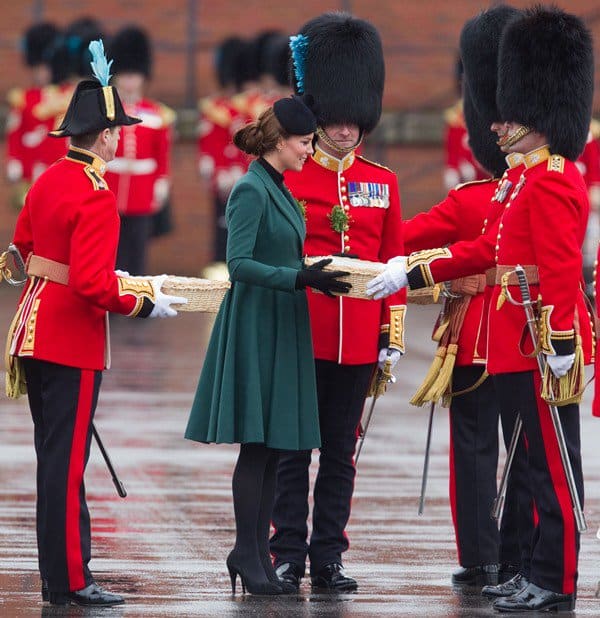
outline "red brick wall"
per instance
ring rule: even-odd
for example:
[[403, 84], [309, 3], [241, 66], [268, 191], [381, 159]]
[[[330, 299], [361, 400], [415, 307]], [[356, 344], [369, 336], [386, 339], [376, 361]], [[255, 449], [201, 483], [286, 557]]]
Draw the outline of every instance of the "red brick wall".
[[[348, 7], [357, 15], [369, 19], [379, 28], [383, 38], [387, 72], [384, 106], [390, 110], [407, 111], [428, 109], [441, 110], [455, 100], [452, 75], [457, 36], [464, 21], [489, 3], [477, 0], [438, 1], [356, 0], [329, 2], [310, 0], [294, 3], [274, 3], [261, 0], [210, 2], [197, 0], [196, 24], [199, 36], [196, 54], [197, 95], [203, 96], [215, 88], [211, 70], [213, 45], [223, 37], [237, 31], [250, 35], [264, 28], [275, 27], [291, 32], [308, 19], [325, 10]], [[39, 0], [3, 3], [0, 24], [0, 51], [2, 62], [0, 74], [0, 102], [10, 87], [27, 83], [22, 70], [18, 42], [22, 31], [32, 20], [36, 5], [44, 9], [42, 17], [64, 25], [77, 16], [88, 14], [100, 17], [109, 33], [134, 20], [144, 26], [154, 35], [156, 46], [155, 76], [149, 94], [176, 107], [184, 105], [187, 87], [185, 48], [190, 0], [102, 0], [102, 15], [98, 11], [99, 3], [86, 0]], [[173, 154], [174, 205], [176, 224], [174, 233], [152, 244], [150, 271], [196, 275], [211, 258], [212, 208], [207, 189], [198, 178], [195, 169], [195, 144], [176, 143]], [[430, 206], [443, 197], [441, 174], [443, 157], [441, 147], [393, 148], [374, 154], [398, 173], [404, 213], [408, 216]], [[0, 177], [0, 247], [5, 246], [11, 237], [16, 215], [8, 206], [8, 187]], [[600, 11], [596, 0], [569, 0], [568, 9], [587, 17], [596, 39], [600, 41]], [[600, 109], [600, 88], [597, 88], [595, 109]], [[531, 2], [515, 1], [511, 4], [525, 6]]]
[[[308, 19], [326, 10], [348, 7], [358, 16], [371, 20], [381, 32], [386, 56], [387, 79], [384, 106], [392, 110], [440, 109], [451, 103], [454, 96], [452, 74], [458, 34], [465, 20], [490, 3], [483, 0], [455, 0], [451, 2], [436, 0], [333, 0], [329, 2], [318, 0], [273, 3], [267, 0], [227, 0], [221, 1], [191, 0], [105, 0], [101, 2], [86, 0], [26, 0], [19, 2], [3, 2], [0, 23], [0, 52], [2, 56], [2, 70], [0, 74], [0, 100], [11, 86], [25, 83], [18, 46], [21, 34], [34, 16], [36, 7], [42, 7], [41, 17], [64, 25], [79, 15], [90, 14], [101, 20], [108, 32], [113, 32], [126, 23], [137, 22], [147, 28], [154, 38], [156, 49], [155, 75], [150, 94], [178, 108], [185, 103], [187, 65], [185, 52], [189, 22], [189, 6], [196, 5], [195, 27], [198, 33], [196, 52], [197, 95], [201, 96], [213, 90], [212, 57], [214, 45], [225, 36], [236, 32], [251, 35], [264, 28], [278, 28], [288, 32], [294, 31]], [[562, 3], [569, 10], [586, 18], [596, 38], [600, 41], [600, 11], [597, 0], [570, 0]], [[530, 0], [514, 0], [511, 4], [522, 7], [532, 4]], [[600, 109], [600, 87], [597, 90], [595, 109]], [[596, 46], [597, 65], [600, 66], [600, 46]]]

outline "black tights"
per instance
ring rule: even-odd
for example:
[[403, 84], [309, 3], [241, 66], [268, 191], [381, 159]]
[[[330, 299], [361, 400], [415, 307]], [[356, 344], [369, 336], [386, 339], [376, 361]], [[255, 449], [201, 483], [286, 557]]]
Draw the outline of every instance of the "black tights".
[[233, 500], [236, 525], [236, 540], [233, 552], [236, 564], [257, 583], [266, 581], [277, 582], [277, 576], [273, 568], [269, 550], [269, 541], [270, 525], [274, 499], [277, 464], [279, 455], [277, 451], [262, 444], [247, 443], [240, 445], [240, 450], [232, 481]]

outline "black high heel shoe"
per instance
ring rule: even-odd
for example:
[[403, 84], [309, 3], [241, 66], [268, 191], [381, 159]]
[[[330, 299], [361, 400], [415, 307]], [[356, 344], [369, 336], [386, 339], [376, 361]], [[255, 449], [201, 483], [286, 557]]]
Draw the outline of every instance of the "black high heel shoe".
[[241, 564], [236, 562], [232, 551], [227, 558], [226, 563], [230, 577], [232, 590], [232, 594], [235, 594], [237, 576], [239, 575], [241, 581], [243, 593], [247, 591], [251, 594], [260, 595], [279, 595], [283, 594], [283, 590], [280, 585], [270, 581], [264, 582], [258, 582], [251, 579], [243, 571]]

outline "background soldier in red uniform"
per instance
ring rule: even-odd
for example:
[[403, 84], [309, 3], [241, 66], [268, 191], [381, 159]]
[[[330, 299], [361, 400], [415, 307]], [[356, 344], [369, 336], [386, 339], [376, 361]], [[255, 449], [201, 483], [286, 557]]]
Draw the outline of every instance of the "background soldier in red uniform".
[[[493, 607], [500, 611], [571, 610], [575, 608], [579, 538], [573, 505], [548, 402], [557, 405], [578, 498], [583, 503], [583, 482], [581, 466], [578, 405], [583, 389], [583, 363], [591, 361], [593, 330], [583, 298], [581, 245], [585, 234], [589, 205], [586, 186], [575, 162], [585, 146], [590, 121], [593, 90], [593, 49], [591, 37], [581, 20], [556, 8], [534, 7], [506, 27], [501, 39], [497, 95], [499, 110], [506, 122], [492, 124], [503, 152], [522, 152], [525, 168], [495, 227], [474, 242], [415, 254], [391, 264], [386, 271], [368, 286], [377, 298], [408, 283], [415, 288], [494, 266], [494, 286], [489, 321], [488, 371], [493, 375], [502, 410], [517, 410], [522, 419], [527, 445], [527, 470], [539, 520], [532, 541], [530, 581], [521, 577], [515, 593], [495, 601]], [[524, 309], [505, 301], [508, 293], [519, 300], [520, 293], [514, 270], [517, 263], [527, 269], [532, 299], [540, 297], [538, 321], [539, 345], [547, 363], [543, 376], [539, 374], [530, 338], [522, 336], [527, 323]]]
[[114, 271], [119, 225], [114, 195], [103, 180], [106, 162], [115, 155], [120, 128], [140, 121], [125, 114], [115, 89], [108, 85], [108, 70], [97, 69], [102, 82], [90, 80], [79, 83], [61, 126], [53, 135], [73, 140], [67, 156], [45, 171], [30, 189], [15, 228], [14, 243], [28, 260], [28, 280], [9, 334], [8, 395], [19, 396], [26, 388], [34, 425], [34, 437], [37, 459], [37, 532], [42, 594], [51, 604], [110, 605], [124, 602], [122, 597], [104, 591], [96, 584], [88, 566], [91, 550], [90, 519], [86, 503], [83, 477], [89, 454], [93, 420], [103, 369], [108, 366], [107, 311], [138, 317], [176, 315], [169, 303], [181, 301], [159, 291], [165, 275], [142, 281], [117, 276]]
[[235, 146], [232, 140], [234, 133], [249, 120], [245, 111], [240, 112], [233, 104], [233, 97], [240, 92], [242, 82], [240, 65], [243, 42], [239, 37], [229, 37], [220, 44], [215, 54], [215, 70], [220, 89], [218, 93], [201, 99], [199, 103], [200, 112], [198, 146], [198, 169], [200, 175], [210, 186], [214, 201], [215, 232], [213, 265], [208, 267], [206, 274], [209, 278], [227, 278], [226, 257], [227, 231], [225, 219], [225, 207], [230, 192], [234, 184], [246, 171], [250, 159]]
[[115, 157], [107, 166], [106, 180], [110, 188], [115, 194], [121, 219], [121, 225], [117, 258], [117, 268], [133, 275], [142, 275], [146, 273], [146, 261], [148, 244], [151, 236], [153, 215], [165, 207], [170, 191], [170, 156], [175, 112], [163, 104], [147, 98], [144, 94], [145, 85], [151, 74], [152, 60], [151, 44], [147, 32], [137, 27], [132, 26], [121, 29], [111, 41], [110, 54], [113, 59], [114, 82], [127, 114], [141, 119], [141, 123], [123, 128]]
[[[492, 381], [485, 370], [489, 295], [484, 299], [485, 276], [480, 274], [453, 281], [449, 289], [459, 297], [446, 298], [435, 331], [445, 328], [443, 335], [434, 335], [439, 345], [432, 368], [411, 402], [418, 405], [442, 399], [450, 402], [450, 501], [460, 567], [452, 576], [452, 583], [463, 585], [493, 584], [513, 577], [522, 567], [528, 574], [529, 542], [533, 527], [531, 510], [519, 513], [514, 493], [517, 489], [528, 491], [527, 479], [512, 477], [499, 537], [496, 522], [489, 516], [497, 492], [498, 428], [499, 408]], [[516, 9], [502, 5], [483, 12], [466, 23], [461, 32], [460, 50], [465, 70], [463, 100], [470, 147], [480, 166], [493, 172], [494, 178], [459, 185], [438, 205], [404, 223], [404, 239], [406, 252], [433, 248], [463, 240], [473, 240], [482, 234], [508, 199], [510, 186], [515, 186], [523, 169], [519, 159], [505, 160], [489, 127], [499, 116], [496, 103], [497, 64], [500, 35], [507, 22], [519, 13]], [[501, 417], [506, 445], [512, 437], [515, 415]], [[524, 457], [522, 439], [517, 457]]]
[[[286, 184], [305, 211], [307, 234], [304, 250], [307, 255], [344, 254], [374, 261], [384, 261], [403, 245], [399, 194], [396, 176], [392, 171], [356, 155], [355, 150], [363, 135], [375, 127], [380, 116], [384, 77], [384, 64], [379, 34], [371, 24], [344, 13], [329, 13], [313, 19], [302, 28], [300, 38], [292, 38], [293, 61], [304, 69], [296, 71], [296, 89], [315, 98], [319, 125], [314, 153], [300, 173], [286, 173]], [[356, 433], [370, 380], [379, 358], [382, 363], [389, 354], [394, 364], [404, 351], [403, 328], [405, 296], [402, 292], [381, 303], [339, 297], [335, 298], [308, 292], [315, 360], [322, 446], [320, 450], [319, 469], [315, 483], [311, 539], [307, 543], [307, 529], [310, 451], [284, 453], [280, 458], [273, 521], [275, 533], [271, 540], [271, 550], [279, 577], [297, 587], [305, 571], [305, 562], [308, 554], [313, 587], [334, 590], [355, 590], [358, 583], [344, 573], [341, 555], [349, 546], [344, 530], [349, 519], [355, 472], [353, 458], [356, 442]]]
[[9, 111], [6, 128], [6, 176], [9, 182], [14, 184], [15, 188], [12, 198], [13, 205], [18, 208], [22, 207], [25, 194], [33, 179], [33, 168], [38, 157], [39, 147], [46, 140], [48, 131], [53, 128], [50, 123], [40, 118], [36, 111], [44, 97], [45, 87], [50, 83], [52, 75], [50, 67], [50, 60], [53, 48], [59, 35], [59, 31], [53, 23], [43, 22], [29, 27], [23, 38], [24, 57], [26, 65], [31, 69], [32, 86], [28, 88], [12, 88], [8, 95]]
[[[469, 145], [469, 137], [465, 121], [462, 98], [444, 112], [445, 127], [444, 134], [445, 164], [443, 177], [445, 190], [452, 190], [457, 184], [487, 178], [487, 172], [480, 165], [474, 156]], [[462, 97], [462, 84], [464, 69], [460, 55], [456, 62], [455, 71], [455, 82], [458, 95]]]

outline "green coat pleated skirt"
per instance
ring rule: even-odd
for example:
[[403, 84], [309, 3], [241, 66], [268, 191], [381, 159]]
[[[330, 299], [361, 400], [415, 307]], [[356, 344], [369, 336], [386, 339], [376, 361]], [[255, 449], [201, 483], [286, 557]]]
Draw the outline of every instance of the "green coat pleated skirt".
[[185, 438], [208, 443], [262, 443], [271, 448], [301, 450], [320, 447], [320, 439], [313, 354], [306, 293], [295, 289], [296, 274], [301, 265], [302, 246], [305, 234], [304, 220], [294, 200], [286, 190], [281, 190], [259, 163], [253, 162], [247, 174], [234, 187], [227, 206], [228, 237], [227, 256], [232, 286], [225, 296], [214, 325], [185, 434]]

